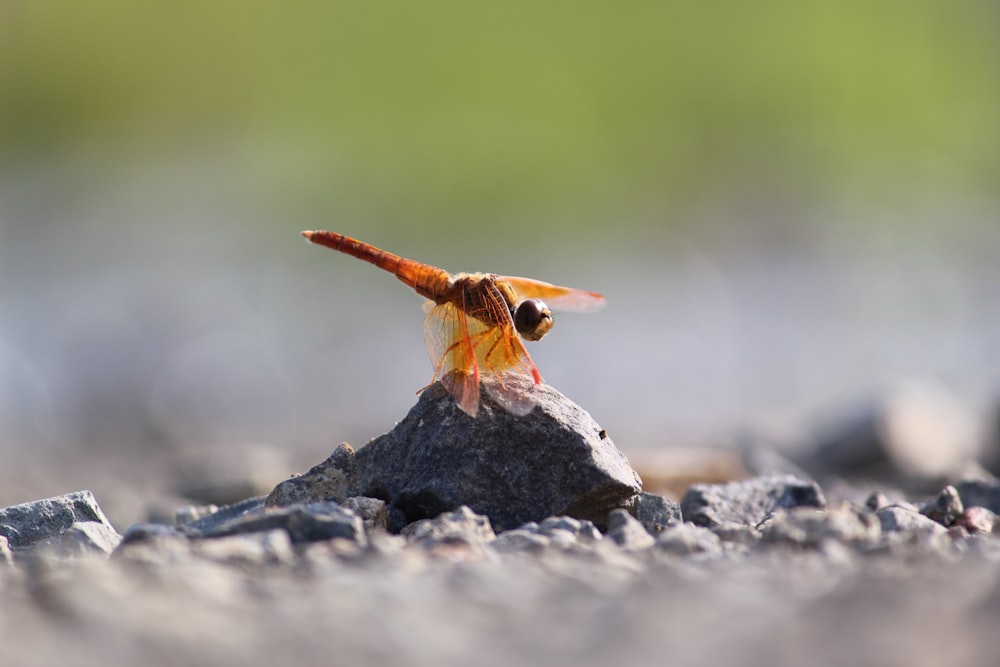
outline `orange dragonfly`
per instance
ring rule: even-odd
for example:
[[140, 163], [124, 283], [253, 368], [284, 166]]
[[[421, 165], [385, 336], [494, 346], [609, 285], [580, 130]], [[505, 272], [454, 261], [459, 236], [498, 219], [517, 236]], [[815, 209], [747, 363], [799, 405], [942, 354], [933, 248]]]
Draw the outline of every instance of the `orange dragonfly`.
[[598, 310], [606, 304], [601, 294], [557, 286], [531, 279], [480, 273], [450, 273], [431, 265], [404, 258], [339, 233], [324, 231], [305, 231], [301, 234], [312, 242], [361, 259], [391, 273], [428, 300], [425, 304], [424, 338], [434, 369], [431, 385], [438, 378], [465, 414], [476, 417], [480, 401], [480, 385], [503, 408], [516, 415], [526, 415], [535, 406], [534, 389], [544, 382], [521, 339], [539, 340], [552, 328], [553, 320], [550, 309], [584, 312]]

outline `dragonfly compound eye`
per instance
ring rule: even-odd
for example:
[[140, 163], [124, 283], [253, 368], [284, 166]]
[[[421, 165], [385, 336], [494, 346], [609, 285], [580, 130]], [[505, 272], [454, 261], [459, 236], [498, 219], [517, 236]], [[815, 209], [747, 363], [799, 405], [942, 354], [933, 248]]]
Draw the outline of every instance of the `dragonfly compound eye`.
[[536, 341], [542, 338], [552, 327], [554, 323], [551, 312], [547, 305], [541, 299], [526, 299], [517, 306], [514, 315], [514, 321], [517, 331], [525, 338], [532, 341]]

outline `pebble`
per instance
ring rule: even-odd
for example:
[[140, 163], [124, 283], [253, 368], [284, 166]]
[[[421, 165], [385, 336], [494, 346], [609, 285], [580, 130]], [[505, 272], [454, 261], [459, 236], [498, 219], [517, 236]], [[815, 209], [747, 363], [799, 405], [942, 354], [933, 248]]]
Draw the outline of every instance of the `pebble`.
[[738, 523], [755, 526], [778, 508], [823, 507], [826, 503], [823, 493], [815, 482], [800, 479], [790, 475], [760, 477], [718, 485], [693, 485], [684, 495], [681, 502], [681, 510], [684, 520], [706, 528], [728, 523]]

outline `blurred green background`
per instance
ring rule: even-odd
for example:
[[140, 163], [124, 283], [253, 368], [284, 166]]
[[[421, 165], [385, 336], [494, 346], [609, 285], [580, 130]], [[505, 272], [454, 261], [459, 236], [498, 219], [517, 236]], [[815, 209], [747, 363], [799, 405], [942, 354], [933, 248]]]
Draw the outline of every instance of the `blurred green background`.
[[[993, 360], [1000, 330], [996, 296], [1000, 172], [1000, 5], [987, 2], [532, 3], [90, 2], [5, 0], [0, 10], [0, 434], [11, 460], [0, 485], [0, 504], [100, 484], [91, 469], [117, 460], [105, 485], [110, 495], [128, 468], [137, 484], [157, 485], [150, 460], [174, 462], [187, 453], [252, 441], [290, 453], [299, 469], [345, 438], [359, 445], [401, 418], [430, 374], [419, 334], [419, 301], [373, 269], [302, 243], [298, 230], [328, 227], [444, 268], [519, 274], [607, 293], [611, 307], [597, 316], [560, 318], [559, 331], [532, 351], [548, 381], [591, 411], [624, 449], [704, 442], [748, 425], [783, 429], [822, 409], [914, 375], [932, 375], [983, 401], [997, 395]], [[53, 458], [67, 464], [57, 473], [39, 463]]]

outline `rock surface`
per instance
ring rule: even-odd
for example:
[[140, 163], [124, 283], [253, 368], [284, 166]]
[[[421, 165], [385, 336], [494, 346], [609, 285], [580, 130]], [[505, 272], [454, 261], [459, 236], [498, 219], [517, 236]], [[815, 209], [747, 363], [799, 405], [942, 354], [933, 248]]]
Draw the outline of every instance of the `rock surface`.
[[12, 553], [49, 546], [75, 553], [96, 552], [109, 553], [121, 538], [105, 516], [91, 492], [86, 490], [0, 509], [0, 535], [6, 539]]
[[685, 494], [681, 502], [681, 509], [684, 520], [705, 527], [711, 527], [729, 523], [738, 523], [755, 526], [777, 509], [787, 509], [797, 507], [824, 507], [826, 503], [823, 493], [815, 482], [807, 481], [788, 475], [751, 478], [747, 480], [718, 485], [694, 485]]
[[[147, 524], [130, 527], [112, 558], [78, 558], [64, 550], [41, 548], [25, 559], [5, 559], [0, 537], [0, 658], [4, 667], [57, 664], [86, 643], [86, 664], [146, 664], [156, 667], [193, 664], [236, 665], [294, 661], [296, 665], [357, 664], [562, 664], [569, 646], [578, 647], [572, 663], [592, 667], [620, 662], [643, 664], [661, 661], [666, 653], [678, 664], [946, 664], [967, 667], [996, 663], [1000, 653], [994, 630], [1000, 611], [993, 598], [1000, 581], [1000, 539], [991, 532], [996, 516], [984, 507], [966, 507], [949, 530], [902, 501], [876, 508], [845, 502], [826, 507], [743, 508], [748, 520], [716, 523], [711, 529], [678, 520], [663, 527], [655, 537], [626, 510], [612, 510], [605, 535], [591, 521], [557, 515], [496, 532], [487, 516], [464, 507], [409, 524], [396, 536], [385, 532], [384, 502], [357, 496], [340, 504], [325, 502], [266, 509], [263, 498], [252, 498], [210, 513], [185, 511], [177, 525]], [[802, 488], [799, 480], [757, 478], [721, 493], [700, 494], [706, 516], [732, 515], [734, 497], [755, 498], [749, 489]], [[64, 533], [89, 533], [73, 526], [98, 522], [73, 520]], [[849, 618], [849, 642], [835, 628]], [[751, 522], [764, 511], [768, 514], [759, 531]], [[649, 497], [650, 506], [670, 506]]]
[[515, 417], [484, 396], [478, 416], [470, 419], [438, 384], [422, 393], [417, 405], [391, 432], [379, 437], [353, 453], [343, 445], [328, 459], [302, 476], [280, 484], [267, 499], [270, 507], [293, 501], [343, 500], [348, 495], [381, 498], [404, 515], [407, 522], [434, 517], [464, 505], [488, 517], [495, 528], [504, 530], [554, 515], [569, 515], [603, 525], [610, 511], [627, 506], [641, 489], [641, 480], [615, 445], [585, 411], [548, 385], [539, 386], [538, 406], [526, 416]]

